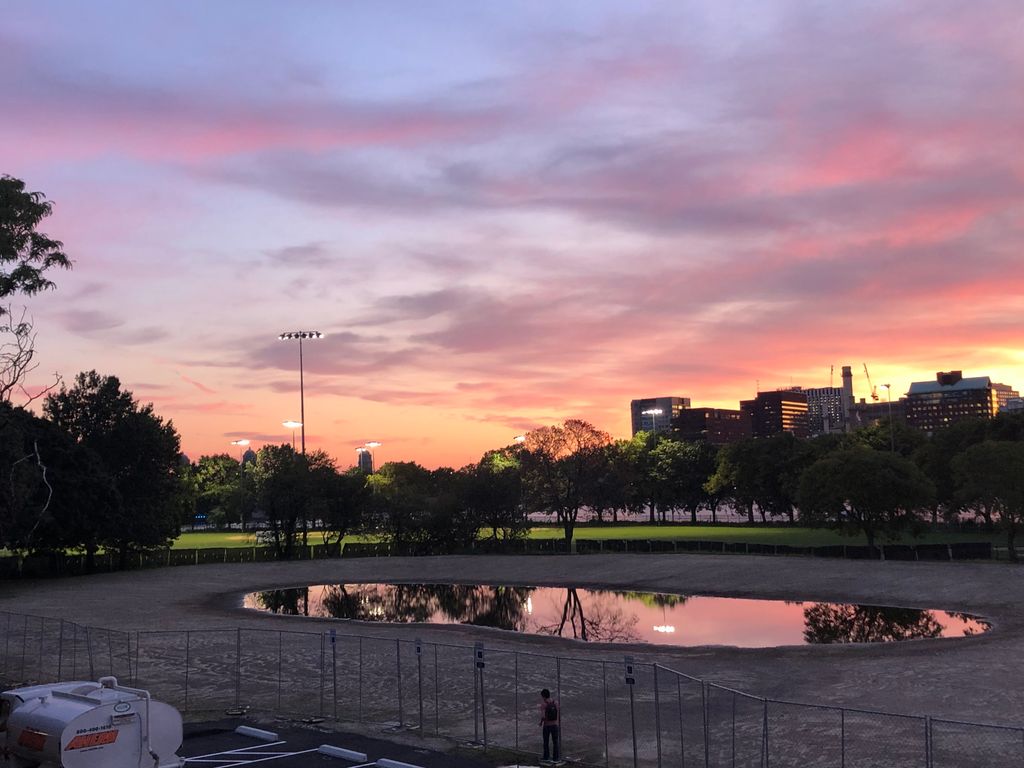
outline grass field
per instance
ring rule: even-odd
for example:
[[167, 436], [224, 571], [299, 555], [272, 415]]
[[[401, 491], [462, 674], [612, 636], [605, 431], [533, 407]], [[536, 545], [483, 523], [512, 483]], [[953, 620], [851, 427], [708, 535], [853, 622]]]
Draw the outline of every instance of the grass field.
[[[863, 536], [842, 536], [833, 531], [818, 529], [763, 526], [658, 525], [627, 525], [623, 526], [589, 526], [577, 528], [575, 534], [576, 539], [628, 539], [721, 541], [799, 546], [819, 546], [837, 544], [867, 544]], [[174, 542], [174, 549], [242, 547], [259, 545], [252, 534], [236, 532], [186, 532]], [[1005, 544], [1005, 538], [997, 533], [930, 532], [920, 537], [906, 536], [897, 543], [922, 543], [991, 542], [999, 547]], [[562, 538], [561, 528], [544, 526], [531, 528], [530, 537], [536, 539]], [[373, 540], [372, 537], [355, 536], [346, 538], [346, 542]], [[313, 543], [321, 543], [320, 535], [312, 532], [308, 540]]]

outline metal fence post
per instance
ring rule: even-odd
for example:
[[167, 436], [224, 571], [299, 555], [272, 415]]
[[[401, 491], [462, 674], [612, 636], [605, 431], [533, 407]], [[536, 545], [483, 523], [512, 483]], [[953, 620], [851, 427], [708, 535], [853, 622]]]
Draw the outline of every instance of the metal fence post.
[[282, 686], [283, 648], [283, 634], [279, 629], [278, 634], [278, 667], [277, 684], [277, 710], [279, 713], [281, 709], [282, 693]]
[[519, 651], [514, 651], [514, 673], [513, 688], [514, 700], [515, 722], [515, 739], [514, 746], [517, 751], [519, 748], [519, 721], [520, 717], [519, 706], [519, 682], [518, 669]]
[[[43, 657], [45, 628], [45, 618], [42, 618], [40, 626], [38, 664], [37, 678], [42, 680], [43, 674]], [[107, 630], [108, 636], [109, 638], [109, 630]]]
[[930, 716], [925, 716], [925, 768], [932, 768], [932, 721]]
[[658, 768], [662, 768], [662, 739], [660, 715], [660, 698], [658, 664], [653, 664], [654, 684], [655, 710], [656, 743]]
[[840, 710], [841, 719], [840, 723], [841, 751], [841, 764], [840, 768], [845, 768], [846, 764], [845, 745], [845, 709]]
[[474, 743], [480, 743], [479, 720], [479, 690], [477, 680], [480, 671], [476, 665], [476, 652], [474, 648], [472, 657], [473, 665], [473, 679], [474, 701], [473, 709], [474, 721]]
[[20, 669], [20, 674], [19, 676], [23, 682], [25, 678], [25, 658], [27, 650], [26, 646], [27, 640], [28, 616], [25, 614], [23, 623], [21, 656]]
[[115, 675], [113, 651], [113, 645], [111, 637], [111, 632], [108, 628], [106, 631], [108, 647], [108, 662], [109, 666], [108, 675]]
[[676, 674], [678, 709], [679, 727], [681, 768], [685, 768], [685, 745], [683, 703], [681, 681], [680, 677]]
[[325, 712], [324, 705], [326, 671], [325, 664], [325, 635], [321, 631], [320, 636], [320, 669], [319, 708], [319, 716], [323, 717]]
[[607, 662], [602, 661], [603, 710], [604, 740], [605, 766], [608, 768], [610, 759], [609, 754], [608, 710]]
[[402, 682], [401, 665], [401, 650], [400, 639], [396, 638], [395, 642], [396, 658], [396, 669], [398, 685], [398, 713], [399, 727], [404, 726], [404, 714]]
[[736, 694], [734, 690], [732, 694], [731, 711], [731, 764], [732, 768], [735, 768], [736, 764]]
[[63, 680], [62, 674], [63, 662], [64, 625], [64, 619], [60, 618], [60, 624], [58, 646], [58, 655], [57, 678], [59, 680]]
[[439, 670], [437, 645], [436, 642], [433, 646], [434, 676], [434, 694], [435, 716], [435, 735], [439, 735]]
[[770, 752], [769, 729], [768, 704], [768, 700], [764, 698], [763, 711], [763, 741], [764, 763], [765, 768], [770, 768]]
[[4, 657], [3, 668], [4, 672], [9, 672], [9, 653], [10, 635], [11, 615], [9, 612], [5, 612], [6, 618], [7, 618], [5, 632]]
[[707, 683], [702, 681], [701, 686], [702, 727], [704, 747], [704, 758], [705, 768], [709, 768], [710, 762], [708, 714], [707, 691]]
[[241, 668], [241, 628], [236, 628], [236, 643], [235, 676], [235, 698], [234, 707], [240, 708]]
[[186, 635], [185, 673], [184, 690], [184, 709], [188, 711], [189, 676], [190, 658], [190, 639], [191, 631], [186, 630]]
[[337, 676], [336, 631], [332, 629], [330, 635], [332, 659], [332, 688], [333, 710], [333, 717], [337, 720]]
[[92, 642], [91, 629], [90, 627], [85, 627], [86, 644], [89, 670], [89, 680], [95, 680], [96, 678], [94, 663]]
[[362, 723], [363, 719], [363, 639], [360, 635], [358, 642], [358, 721]]
[[423, 711], [422, 662], [422, 642], [420, 638], [415, 638], [415, 646], [417, 665], [418, 710], [419, 714], [418, 728], [421, 734], [423, 733], [424, 720]]

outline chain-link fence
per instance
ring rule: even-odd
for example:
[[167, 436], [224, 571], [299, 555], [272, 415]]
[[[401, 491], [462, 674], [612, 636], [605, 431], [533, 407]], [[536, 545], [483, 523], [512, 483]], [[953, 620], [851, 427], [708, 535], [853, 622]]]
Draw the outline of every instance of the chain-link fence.
[[13, 685], [114, 675], [189, 713], [241, 709], [368, 723], [526, 753], [540, 751], [540, 689], [549, 688], [561, 705], [562, 757], [593, 766], [740, 768], [997, 768], [1024, 765], [1024, 729], [761, 698], [653, 664], [580, 658], [470, 646], [342, 634], [246, 628], [123, 632], [79, 625], [65, 620], [0, 612], [0, 676]]

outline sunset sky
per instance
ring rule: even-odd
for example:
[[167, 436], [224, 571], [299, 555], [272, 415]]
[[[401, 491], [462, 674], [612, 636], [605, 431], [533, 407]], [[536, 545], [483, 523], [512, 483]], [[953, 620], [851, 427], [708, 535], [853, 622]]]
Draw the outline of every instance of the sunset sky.
[[32, 300], [40, 362], [31, 384], [89, 369], [112, 375], [177, 426], [188, 455], [227, 451], [239, 436], [259, 444], [291, 440], [281, 421], [299, 418], [297, 345], [276, 340], [282, 330], [321, 330], [327, 338], [305, 345], [307, 447], [327, 449], [346, 467], [363, 441], [379, 440], [378, 459], [460, 466], [530, 428], [581, 417], [619, 437], [628, 436], [630, 398], [681, 394], [697, 405], [733, 407], [760, 388], [829, 385], [829, 366], [853, 365], [856, 396], [868, 396], [862, 363], [895, 393], [951, 367], [1024, 388], [1024, 5], [1018, 0], [599, 2], [64, 2], [7, 0], [0, 15], [0, 169], [55, 201], [43, 231], [64, 241], [75, 270], [54, 275], [58, 290]]

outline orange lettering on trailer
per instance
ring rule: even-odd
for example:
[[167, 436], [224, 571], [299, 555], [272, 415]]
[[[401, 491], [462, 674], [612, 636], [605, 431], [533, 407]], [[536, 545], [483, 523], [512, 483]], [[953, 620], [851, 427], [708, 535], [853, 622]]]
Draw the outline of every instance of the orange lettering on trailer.
[[116, 729], [88, 734], [76, 735], [66, 746], [65, 751], [108, 745], [116, 741], [118, 734]]
[[25, 748], [37, 751], [43, 751], [47, 734], [29, 729], [23, 729], [19, 735], [18, 740], [18, 745]]

